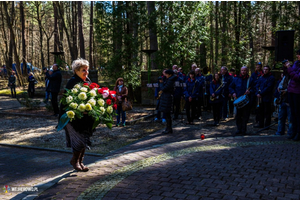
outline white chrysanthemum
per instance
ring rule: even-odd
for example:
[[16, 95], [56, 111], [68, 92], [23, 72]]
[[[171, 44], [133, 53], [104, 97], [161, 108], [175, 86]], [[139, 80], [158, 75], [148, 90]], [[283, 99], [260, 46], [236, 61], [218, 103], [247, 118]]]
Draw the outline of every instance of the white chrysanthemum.
[[84, 100], [87, 99], [87, 96], [85, 92], [80, 92], [82, 93], [79, 93], [78, 97], [80, 100]]
[[84, 112], [86, 108], [86, 105], [84, 104], [80, 104], [77, 109], [81, 112]]
[[107, 107], [107, 111], [110, 115], [113, 111], [113, 107], [112, 106], [109, 106]]
[[82, 92], [87, 92], [88, 90], [89, 89], [85, 87], [81, 87], [80, 90]]
[[97, 102], [100, 106], [104, 106], [105, 102], [103, 99], [99, 99]]
[[72, 96], [69, 96], [66, 98], [66, 102], [69, 103], [73, 101], [73, 97]]
[[91, 97], [95, 97], [97, 95], [95, 90], [92, 90], [88, 93], [90, 93]]
[[93, 107], [94, 105], [95, 107], [96, 103], [95, 99], [91, 99], [87, 102], [90, 103]]
[[85, 110], [87, 111], [91, 111], [92, 109], [92, 105], [89, 103], [88, 102], [85, 106]]
[[73, 109], [77, 109], [78, 105], [77, 103], [72, 102], [69, 106]]
[[71, 88], [71, 92], [74, 94], [77, 94], [78, 93], [78, 89], [74, 88], [72, 90]]
[[68, 117], [68, 118], [72, 119], [76, 116], [75, 115], [74, 111], [67, 111], [66, 113]]
[[78, 84], [77, 84], [73, 87], [79, 89], [82, 87]]
[[101, 114], [104, 114], [105, 112], [105, 108], [103, 107], [98, 108], [100, 109]]

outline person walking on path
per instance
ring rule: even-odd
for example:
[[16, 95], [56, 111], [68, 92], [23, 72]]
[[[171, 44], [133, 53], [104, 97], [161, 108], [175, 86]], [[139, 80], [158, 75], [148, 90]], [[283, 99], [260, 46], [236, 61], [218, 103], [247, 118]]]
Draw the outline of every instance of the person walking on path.
[[28, 77], [28, 83], [29, 81], [28, 90], [28, 94], [30, 98], [34, 98], [35, 89], [35, 85], [36, 81], [34, 77], [32, 72], [29, 72]]
[[291, 68], [290, 65], [286, 66], [288, 67], [288, 73], [290, 78], [290, 82], [287, 89], [290, 107], [291, 112], [291, 116], [293, 127], [293, 132], [289, 139], [293, 139], [295, 141], [299, 141], [300, 139], [300, 103], [299, 105], [300, 99], [300, 48], [297, 52], [296, 56], [297, 58], [297, 62], [296, 60]]
[[173, 98], [174, 88], [175, 80], [176, 82], [177, 78], [174, 74], [173, 70], [172, 70], [169, 69], [165, 71], [166, 80], [163, 85], [159, 93], [161, 95], [160, 97], [160, 101], [159, 108], [158, 110], [164, 113], [166, 117], [166, 128], [164, 132], [163, 130], [163, 134], [168, 134], [173, 133], [172, 126], [172, 121], [171, 114]]
[[125, 128], [126, 122], [126, 111], [123, 111], [122, 106], [122, 102], [126, 100], [128, 95], [128, 90], [126, 86], [124, 84], [124, 79], [122, 78], [118, 78], [115, 84], [115, 86], [113, 90], [116, 91], [117, 103], [117, 121], [116, 126], [120, 126], [120, 115], [122, 115], [122, 126], [124, 126]]
[[12, 98], [16, 98], [16, 89], [15, 91], [16, 84], [15, 86], [16, 81], [15, 72], [13, 71], [12, 70], [11, 75], [8, 80], [8, 86], [10, 87], [11, 91], [11, 96]]
[[49, 71], [49, 73], [46, 73], [46, 77], [50, 80], [50, 86], [49, 86], [51, 94], [51, 101], [54, 112], [54, 116], [56, 116], [56, 118], [59, 114], [58, 101], [57, 97], [60, 90], [62, 80], [62, 76], [58, 66], [57, 64], [53, 64], [53, 71]]
[[[93, 118], [84, 113], [82, 118], [78, 119], [78, 118], [74, 119], [65, 126], [66, 140], [67, 147], [71, 147], [73, 152], [73, 156], [70, 162], [74, 169], [80, 171], [86, 172], [90, 169], [83, 164], [83, 160], [86, 148], [89, 149], [91, 144], [90, 138], [95, 130], [96, 129], [92, 129], [94, 122]], [[73, 61], [72, 65], [72, 69], [74, 74], [68, 82], [65, 88], [71, 90], [77, 83], [92, 83], [88, 77], [89, 63], [86, 59], [78, 59]], [[65, 112], [64, 107], [61, 103], [60, 108], [60, 118]]]

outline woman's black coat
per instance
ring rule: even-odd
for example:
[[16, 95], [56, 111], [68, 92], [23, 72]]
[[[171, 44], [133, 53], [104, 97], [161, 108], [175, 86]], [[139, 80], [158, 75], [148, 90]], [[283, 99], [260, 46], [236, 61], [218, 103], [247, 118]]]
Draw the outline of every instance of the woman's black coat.
[[166, 80], [162, 88], [160, 89], [164, 92], [161, 94], [159, 106], [158, 110], [165, 113], [170, 113], [172, 109], [173, 96], [174, 90], [174, 85], [177, 78], [176, 76], [171, 76], [170, 78], [166, 79]]
[[[81, 119], [73, 119], [72, 122], [70, 122], [72, 126], [78, 133], [85, 134], [91, 136], [95, 129], [92, 129], [94, 121], [92, 117], [87, 115], [85, 113]], [[85, 82], [78, 76], [76, 74], [72, 76], [72, 77], [68, 82], [65, 88], [67, 89], [71, 89], [78, 83], [88, 83], [90, 84], [91, 82], [89, 78], [87, 78]], [[65, 113], [64, 109], [64, 105], [61, 104], [60, 107], [60, 115], [59, 117]]]

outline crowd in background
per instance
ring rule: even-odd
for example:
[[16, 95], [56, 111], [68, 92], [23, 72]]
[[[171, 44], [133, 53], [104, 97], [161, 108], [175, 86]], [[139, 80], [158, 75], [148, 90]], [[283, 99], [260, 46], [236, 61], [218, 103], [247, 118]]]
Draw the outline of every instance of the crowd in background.
[[190, 71], [186, 74], [176, 64], [172, 68], [172, 74], [169, 69], [164, 69], [160, 77], [158, 77], [158, 86], [155, 90], [155, 97], [157, 100], [157, 113], [155, 121], [167, 122], [166, 112], [162, 112], [159, 108], [162, 100], [160, 95], [164, 94], [163, 89], [169, 80], [168, 76], [176, 77], [172, 91], [172, 97], [171, 110], [173, 114], [173, 120], [177, 120], [181, 111], [185, 109], [186, 113], [186, 124], [193, 125], [195, 120], [202, 120], [202, 111], [213, 112], [213, 125], [218, 126], [221, 121], [228, 121], [228, 117], [235, 117], [236, 123], [236, 130], [235, 135], [243, 135], [247, 134], [247, 125], [251, 113], [255, 114], [254, 128], [265, 129], [269, 129], [271, 125], [271, 120], [273, 111], [277, 111], [278, 117], [278, 129], [274, 135], [284, 135], [287, 126], [287, 130], [288, 138], [296, 141], [300, 140], [300, 108], [299, 104], [300, 100], [300, 49], [297, 52], [297, 59], [293, 64], [287, 60], [282, 61], [282, 71], [281, 78], [276, 82], [269, 66], [263, 66], [261, 62], [257, 63], [254, 71], [250, 76], [248, 68], [244, 66], [240, 68], [240, 73], [236, 75], [236, 70], [233, 68], [229, 70], [226, 66], [222, 66], [218, 72], [211, 73], [207, 67], [202, 69], [198, 68], [196, 64], [192, 64]]

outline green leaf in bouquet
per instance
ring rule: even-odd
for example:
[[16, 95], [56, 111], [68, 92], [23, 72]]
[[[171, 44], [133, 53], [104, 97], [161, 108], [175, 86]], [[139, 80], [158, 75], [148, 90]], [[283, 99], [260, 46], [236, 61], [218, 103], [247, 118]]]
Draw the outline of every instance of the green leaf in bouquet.
[[106, 126], [110, 129], [112, 129], [112, 123], [106, 123]]
[[57, 128], [57, 131], [59, 131], [63, 129], [67, 124], [70, 120], [70, 118], [68, 118], [67, 113], [64, 113], [60, 118]]

